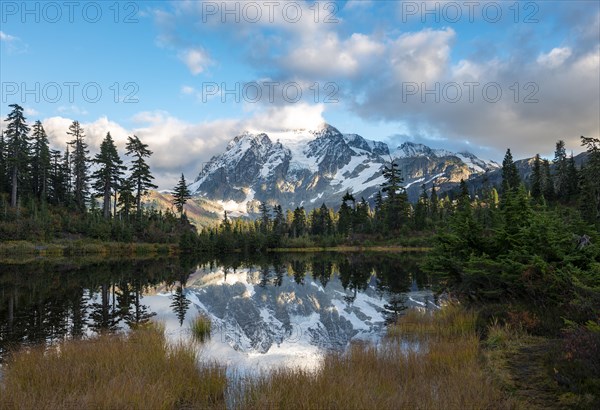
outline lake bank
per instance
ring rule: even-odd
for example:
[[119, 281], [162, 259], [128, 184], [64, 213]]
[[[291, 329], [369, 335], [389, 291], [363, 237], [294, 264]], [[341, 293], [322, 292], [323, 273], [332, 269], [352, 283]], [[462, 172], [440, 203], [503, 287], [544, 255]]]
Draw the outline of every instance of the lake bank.
[[63, 241], [47, 242], [11, 241], [5, 241], [0, 244], [0, 258], [13, 258], [17, 256], [67, 257], [72, 256], [99, 255], [127, 256], [160, 254], [167, 255], [172, 255], [178, 253], [178, 246], [175, 244], [110, 242], [86, 240], [61, 240]]

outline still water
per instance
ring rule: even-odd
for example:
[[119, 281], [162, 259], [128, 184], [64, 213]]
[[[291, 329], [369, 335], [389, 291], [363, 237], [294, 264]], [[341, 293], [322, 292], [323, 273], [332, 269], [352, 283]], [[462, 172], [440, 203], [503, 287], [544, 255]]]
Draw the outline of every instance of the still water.
[[428, 279], [419, 268], [419, 254], [340, 254], [317, 253], [258, 255], [250, 259], [239, 256], [136, 259], [40, 259], [0, 264], [0, 361], [8, 349], [26, 345], [55, 343], [66, 338], [90, 337], [100, 331], [126, 331], [130, 326], [152, 320], [164, 323], [168, 338], [173, 341], [189, 337], [189, 323], [196, 315], [209, 315], [213, 326], [210, 340], [202, 345], [201, 360], [216, 361], [238, 371], [263, 370], [281, 366], [316, 367], [323, 352], [330, 350], [344, 350], [353, 340], [367, 340], [377, 343], [384, 334], [386, 324], [395, 319], [406, 307], [436, 308], [437, 304]]

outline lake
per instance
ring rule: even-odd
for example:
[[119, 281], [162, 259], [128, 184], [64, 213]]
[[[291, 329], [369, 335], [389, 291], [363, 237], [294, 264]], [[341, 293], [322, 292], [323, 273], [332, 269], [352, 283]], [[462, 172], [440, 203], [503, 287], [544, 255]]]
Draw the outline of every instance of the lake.
[[134, 325], [151, 320], [164, 323], [167, 336], [173, 341], [190, 336], [189, 323], [198, 314], [208, 315], [212, 322], [211, 338], [201, 346], [201, 360], [216, 361], [227, 366], [229, 371], [241, 372], [270, 369], [281, 366], [300, 366], [310, 369], [316, 367], [324, 351], [345, 349], [351, 341], [365, 340], [377, 343], [384, 334], [386, 324], [394, 320], [406, 307], [437, 308], [437, 301], [430, 289], [432, 283], [419, 267], [420, 254], [350, 253], [281, 253], [246, 257], [236, 254], [223, 257], [198, 256], [194, 257], [135, 259], [86, 258], [76, 259], [32, 259], [0, 264], [0, 360], [9, 348], [43, 343], [52, 344], [67, 338], [90, 337], [101, 331], [125, 331]]

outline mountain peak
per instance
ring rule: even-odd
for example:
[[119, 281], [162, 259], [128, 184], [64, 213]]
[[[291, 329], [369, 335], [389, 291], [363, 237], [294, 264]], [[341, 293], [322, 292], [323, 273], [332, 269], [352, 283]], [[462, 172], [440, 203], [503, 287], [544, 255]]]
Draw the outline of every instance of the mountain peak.
[[336, 207], [345, 191], [350, 191], [371, 201], [385, 179], [382, 175], [383, 166], [389, 161], [390, 154], [400, 162], [410, 200], [418, 198], [420, 185], [435, 183], [441, 190], [448, 189], [462, 179], [468, 179], [473, 175], [499, 168], [496, 163], [481, 160], [471, 153], [455, 153], [441, 149], [433, 149], [426, 145], [412, 141], [405, 141], [392, 152], [386, 143], [368, 140], [357, 134], [342, 134], [335, 126], [323, 123], [313, 130], [299, 129], [282, 131], [252, 132], [247, 131], [237, 136], [230, 142], [226, 151], [215, 157], [205, 166], [193, 185], [194, 193], [228, 211], [251, 212], [261, 200], [276, 203], [287, 209], [304, 206], [310, 209], [323, 203]]

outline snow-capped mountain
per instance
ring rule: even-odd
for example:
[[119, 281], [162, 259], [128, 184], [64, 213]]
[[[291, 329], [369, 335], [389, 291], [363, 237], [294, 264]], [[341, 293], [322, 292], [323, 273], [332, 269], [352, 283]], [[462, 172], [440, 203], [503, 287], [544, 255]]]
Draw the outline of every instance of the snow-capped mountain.
[[203, 168], [189, 190], [195, 195], [217, 203], [235, 216], [255, 211], [261, 200], [280, 204], [284, 209], [299, 206], [310, 208], [325, 204], [337, 207], [346, 190], [351, 192], [358, 198], [372, 199], [384, 181], [382, 167], [392, 159], [397, 159], [410, 200], [416, 200], [424, 183], [428, 189], [434, 184], [444, 190], [473, 175], [498, 169], [499, 165], [492, 161], [485, 161], [468, 152], [456, 153], [410, 142], [406, 142], [392, 149], [382, 142], [368, 140], [357, 134], [343, 134], [331, 125], [324, 124], [318, 130], [292, 130], [279, 132], [261, 133], [246, 132], [234, 138], [228, 145], [224, 153], [214, 157]]

